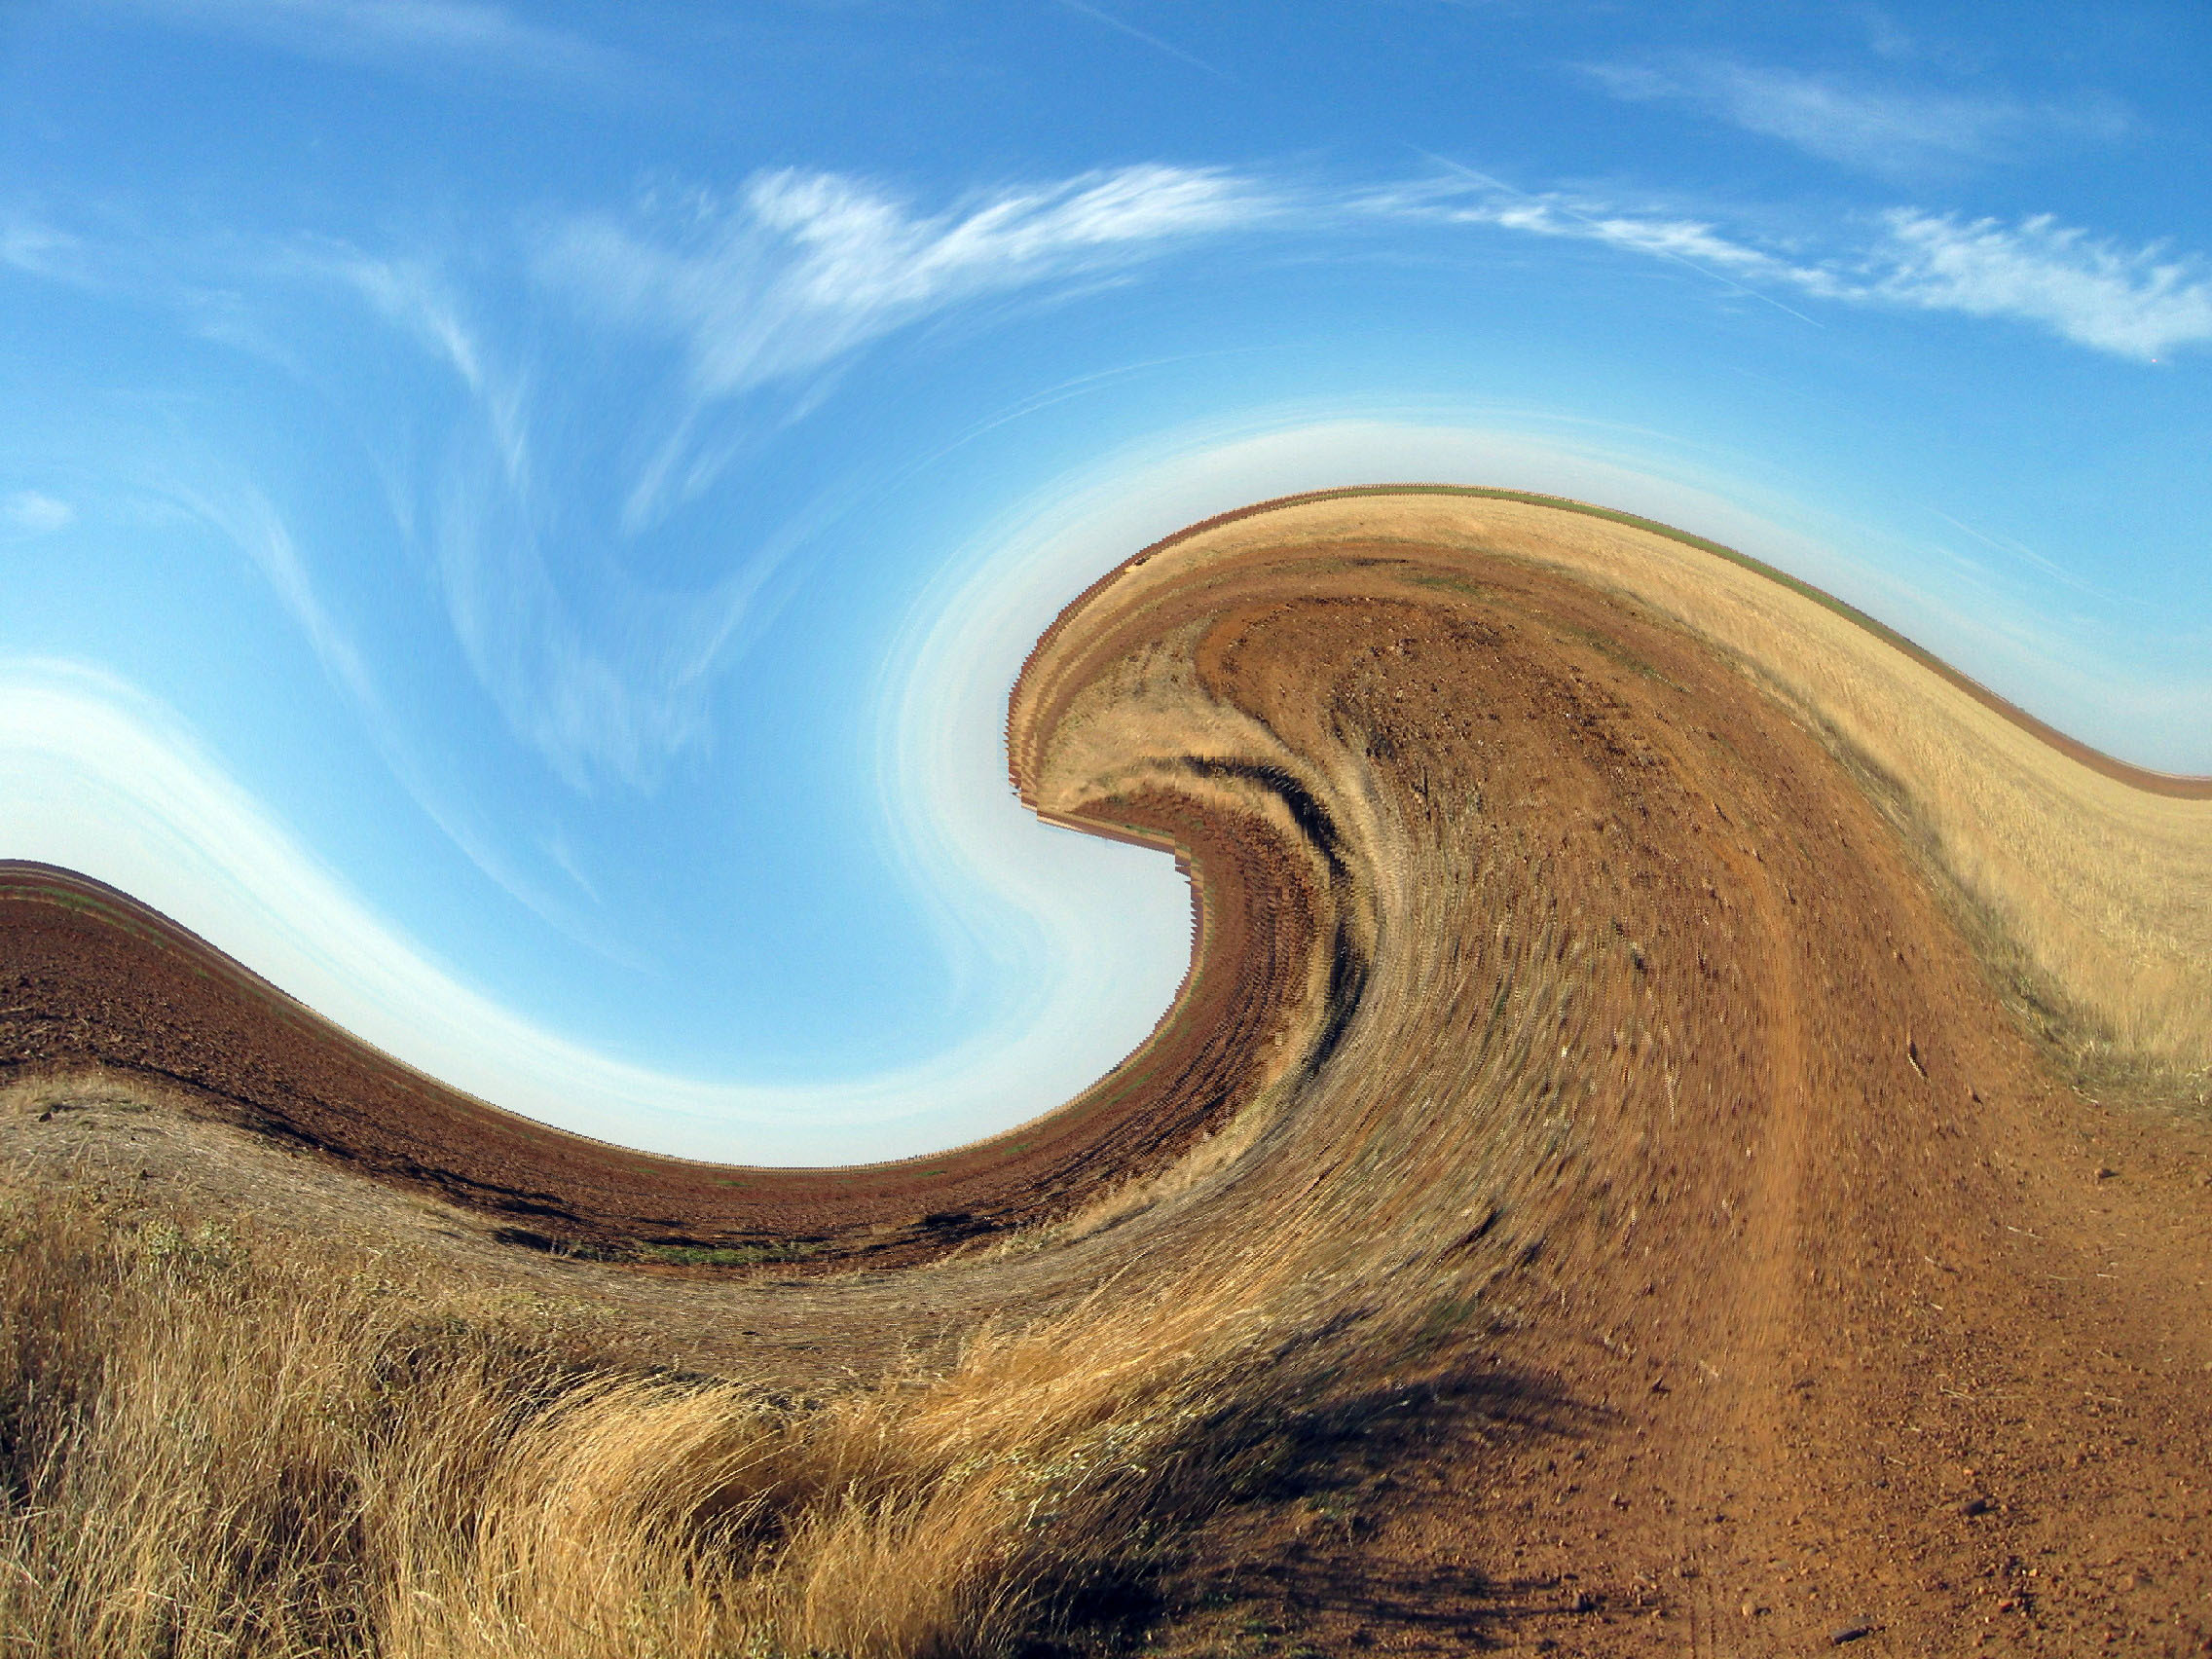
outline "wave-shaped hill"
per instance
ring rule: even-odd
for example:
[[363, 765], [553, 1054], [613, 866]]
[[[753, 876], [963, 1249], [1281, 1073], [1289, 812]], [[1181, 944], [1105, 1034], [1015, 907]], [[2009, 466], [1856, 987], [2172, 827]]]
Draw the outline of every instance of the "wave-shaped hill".
[[[2074, 745], [1849, 608], [1728, 551], [1621, 514], [1511, 493], [1401, 487], [1297, 498], [1209, 522], [1136, 555], [1072, 604], [1033, 652], [1010, 702], [1009, 761], [1024, 800], [1051, 821], [1173, 849], [1194, 879], [1191, 975], [1149, 1044], [1074, 1103], [1011, 1134], [925, 1161], [829, 1171], [687, 1165], [556, 1133], [455, 1093], [362, 1047], [155, 914], [79, 875], [17, 865], [0, 881], [0, 1033], [18, 1165], [106, 1178], [132, 1161], [203, 1198], [337, 1168], [441, 1206], [436, 1252], [692, 1331], [683, 1363], [823, 1385], [965, 1344], [975, 1421], [1016, 1397], [1084, 1445], [1124, 1448], [1095, 1511], [1198, 1540], [1114, 1583], [1164, 1641], [1206, 1641], [1201, 1589], [1338, 1652], [1364, 1629], [1446, 1652], [1507, 1631], [1587, 1651], [1772, 1651], [1862, 1637], [1878, 1651], [2076, 1650], [2107, 1634], [2133, 1652], [2196, 1651], [2210, 1639], [2212, 1292], [2212, 781], [2144, 773]], [[916, 1463], [891, 1508], [921, 1539], [932, 1504], [1014, 1502], [1000, 1451]], [[74, 1103], [146, 1099], [184, 1129], [133, 1152], [57, 1151]], [[1074, 1592], [1020, 1603], [1022, 1627], [1098, 1641], [1099, 1608]], [[978, 1613], [940, 1651], [1014, 1641]], [[823, 1616], [850, 1651], [911, 1651]]]

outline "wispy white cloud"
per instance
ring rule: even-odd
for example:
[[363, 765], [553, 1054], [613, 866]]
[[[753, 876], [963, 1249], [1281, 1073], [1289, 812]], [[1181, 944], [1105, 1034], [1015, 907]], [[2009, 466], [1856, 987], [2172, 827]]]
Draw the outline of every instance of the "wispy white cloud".
[[[786, 388], [803, 407], [857, 351], [889, 333], [979, 298], [1099, 278], [1193, 239], [1250, 224], [1272, 208], [1260, 187], [1231, 174], [1149, 166], [977, 196], [934, 213], [919, 211], [862, 180], [816, 172], [761, 173], [728, 201], [701, 196], [652, 203], [638, 217], [582, 216], [552, 229], [536, 253], [537, 276], [602, 327], [610, 323], [673, 347], [678, 380], [642, 412], [665, 422], [622, 498], [622, 528], [640, 535], [711, 485], [766, 416], [756, 405], [716, 412], [764, 387]], [[803, 514], [764, 543], [740, 550], [713, 581], [672, 592], [626, 578], [617, 560], [599, 557], [582, 572], [564, 557], [553, 527], [574, 519], [528, 466], [523, 400], [446, 285], [424, 266], [347, 255], [330, 266], [384, 317], [451, 364], [476, 396], [497, 465], [472, 438], [456, 439], [424, 532], [437, 587], [464, 658], [508, 723], [572, 789], [653, 788], [674, 756], [708, 744], [721, 674], [762, 619], [782, 562], [815, 528]]]
[[[862, 181], [822, 173], [759, 174], [728, 203], [695, 196], [636, 220], [581, 217], [555, 229], [537, 252], [537, 275], [603, 326], [609, 322], [672, 343], [682, 362], [678, 386], [648, 410], [669, 421], [626, 497], [623, 526], [638, 535], [715, 480], [760, 412], [717, 424], [714, 407], [778, 383], [804, 398], [868, 342], [969, 300], [1115, 272], [1180, 240], [1248, 222], [1265, 209], [1255, 186], [1227, 174], [1150, 166], [974, 198], [935, 214], [920, 213]], [[432, 263], [327, 245], [292, 251], [295, 270], [339, 282], [455, 373], [477, 415], [454, 432], [420, 533], [448, 622], [468, 665], [508, 724], [571, 789], [652, 788], [674, 756], [710, 741], [715, 691], [723, 671], [758, 622], [781, 562], [811, 528], [804, 520], [734, 558], [726, 571], [702, 586], [668, 592], [624, 577], [618, 562], [602, 557], [575, 571], [553, 528], [575, 517], [531, 464], [528, 387], [470, 322], [462, 296]]]
[[1740, 238], [1723, 234], [1714, 222], [1677, 211], [1626, 208], [1617, 203], [1570, 192], [1526, 192], [1479, 172], [1436, 157], [1453, 177], [1369, 195], [1359, 203], [1364, 211], [1445, 223], [1483, 226], [1515, 233], [1592, 242], [1685, 267], [1731, 292], [1773, 307], [1811, 324], [1815, 319], [1774, 296], [1773, 288], [1824, 289], [1825, 273]]
[[[721, 576], [699, 587], [660, 592], [627, 580], [600, 559], [582, 587], [546, 525], [572, 516], [573, 502], [542, 483], [533, 462], [531, 383], [468, 318], [465, 301], [444, 273], [426, 259], [377, 255], [336, 244], [297, 250], [301, 270], [336, 280], [452, 373], [466, 395], [466, 412], [448, 434], [445, 457], [420, 517], [411, 506], [398, 516], [418, 530], [450, 628], [471, 671], [513, 733], [536, 751], [568, 786], [586, 793], [608, 778], [636, 789], [651, 788], [672, 756], [707, 741], [714, 688], [748, 627], [758, 619], [758, 597], [781, 558], [781, 543], [752, 550]], [[480, 836], [457, 837], [477, 863], [491, 869]], [[520, 894], [503, 859], [495, 878]]]
[[2005, 161], [2056, 142], [2112, 141], [2124, 135], [2131, 124], [2123, 108], [2111, 99], [2087, 98], [2069, 103], [2029, 104], [2004, 96], [1866, 84], [1847, 77], [1751, 64], [1727, 57], [1684, 55], [1652, 62], [1603, 63], [1585, 66], [1585, 72], [1616, 97], [1634, 101], [1677, 101], [1753, 133], [1779, 139], [1831, 162], [1886, 174], [1913, 173]]
[[1771, 300], [1778, 289], [1843, 304], [1945, 312], [2033, 324], [2080, 346], [2143, 360], [2212, 342], [2212, 260], [2160, 243], [2132, 247], [2040, 215], [2012, 224], [1900, 207], [1885, 210], [1819, 249], [1723, 229], [1714, 218], [1631, 207], [1572, 192], [1521, 192], [1461, 167], [1453, 181], [1366, 198], [1366, 210], [1584, 241], [1692, 266], [1734, 290]]
[[[601, 315], [673, 339], [682, 351], [694, 409], [824, 368], [895, 330], [975, 299], [1121, 271], [1197, 238], [1256, 224], [1278, 209], [1280, 199], [1254, 180], [1221, 170], [1147, 165], [975, 196], [937, 213], [920, 212], [867, 181], [830, 173], [785, 170], [756, 175], [731, 203], [694, 196], [648, 225], [600, 214], [574, 218], [550, 235], [539, 261], [540, 276]], [[686, 467], [698, 434], [682, 423], [631, 495], [626, 523], [638, 530], [712, 477]]]
[[542, 272], [617, 317], [670, 329], [691, 349], [696, 382], [704, 392], [726, 396], [829, 360], [931, 312], [971, 298], [1138, 260], [1178, 240], [1251, 222], [1271, 205], [1261, 187], [1232, 174], [1154, 165], [1088, 175], [1040, 188], [1000, 192], [936, 215], [921, 215], [866, 181], [824, 172], [779, 171], [756, 176], [731, 205], [694, 198], [682, 240], [655, 237], [600, 215], [572, 221], [554, 236], [541, 264]]
[[[712, 685], [773, 561], [754, 560], [702, 591], [659, 595], [603, 579], [588, 602], [578, 602], [542, 529], [566, 504], [546, 500], [532, 464], [530, 384], [469, 318], [467, 303], [446, 273], [427, 257], [370, 253], [348, 244], [316, 241], [286, 246], [275, 260], [287, 274], [334, 282], [453, 375], [464, 396], [463, 411], [446, 438], [444, 461], [423, 502], [403, 499], [394, 515], [424, 550], [448, 624], [472, 673], [515, 735], [536, 750], [567, 785], [586, 792], [607, 776], [638, 789], [651, 786], [669, 757], [705, 740]], [[409, 785], [469, 857], [511, 893], [573, 933], [483, 832]], [[275, 535], [240, 535], [321, 652], [322, 621]]]
[[366, 302], [379, 317], [410, 337], [453, 372], [483, 418], [513, 488], [528, 488], [530, 475], [529, 388], [525, 376], [500, 363], [469, 320], [465, 302], [432, 262], [419, 257], [370, 254], [345, 243], [300, 245], [289, 253], [302, 271], [335, 279]]
[[82, 248], [78, 239], [37, 218], [18, 212], [11, 212], [0, 226], [0, 264], [30, 276], [65, 280], [74, 276]]
[[2075, 343], [2122, 355], [2150, 359], [2183, 347], [2212, 343], [2212, 262], [2157, 244], [2132, 249], [2041, 215], [2014, 225], [1899, 209], [1883, 215], [1885, 235], [1872, 255], [1873, 276], [1854, 296], [1926, 309], [2034, 322]]
[[18, 535], [32, 536], [49, 535], [64, 530], [76, 521], [78, 511], [67, 501], [31, 489], [13, 493], [0, 502], [0, 524]]
[[[1152, 165], [972, 195], [932, 210], [854, 177], [793, 170], [756, 175], [732, 196], [650, 200], [633, 213], [574, 216], [535, 235], [522, 252], [537, 281], [579, 308], [592, 332], [639, 335], [670, 350], [674, 383], [637, 377], [636, 471], [613, 482], [622, 528], [636, 535], [710, 486], [768, 418], [791, 415], [874, 341], [983, 300], [1049, 296], [1125, 276], [1173, 250], [1247, 232], [1348, 240], [1415, 222], [1589, 243], [1692, 271], [1728, 291], [1804, 317], [1840, 305], [2013, 319], [2096, 350], [2141, 358], [2212, 340], [2212, 275], [2197, 256], [2126, 246], [2041, 218], [2009, 225], [1901, 208], [1795, 240], [1674, 203], [1625, 203], [1574, 191], [1520, 192], [1473, 171], [1357, 192], [1231, 171]], [[816, 527], [795, 522], [769, 543], [732, 549], [719, 570], [679, 588], [633, 576], [619, 537], [600, 544], [571, 468], [533, 456], [533, 440], [558, 446], [564, 427], [500, 335], [464, 254], [370, 252], [326, 239], [244, 241], [119, 257], [106, 244], [25, 219], [0, 238], [0, 256], [61, 281], [109, 280], [193, 310], [206, 291], [239, 296], [238, 332], [308, 356], [331, 333], [327, 311], [306, 325], [296, 303], [306, 285], [336, 293], [420, 350], [462, 396], [442, 432], [393, 464], [394, 524], [422, 559], [461, 656], [509, 729], [573, 790], [653, 789], [679, 757], [709, 746], [724, 673], [769, 611], [780, 566]], [[361, 653], [317, 598], [299, 548], [266, 497], [238, 492], [193, 508], [251, 557], [415, 796], [495, 879], [521, 895], [512, 861], [425, 784], [392, 728]], [[771, 411], [752, 395], [771, 388], [793, 399]]]
[[356, 645], [322, 604], [292, 535], [273, 503], [260, 491], [249, 487], [220, 498], [196, 492], [180, 493], [179, 504], [241, 552], [268, 582], [328, 677], [381, 738], [388, 735], [389, 721], [376, 684]]
[[391, 774], [424, 813], [486, 877], [550, 925], [608, 956], [621, 957], [603, 930], [578, 917], [572, 905], [555, 898], [503, 848], [499, 834], [432, 780], [403, 730], [355, 640], [318, 594], [311, 566], [278, 509], [262, 492], [249, 486], [215, 495], [180, 490], [172, 498], [176, 505], [240, 553], [264, 578]]
[[1386, 217], [1486, 226], [1543, 237], [1593, 241], [1630, 251], [1691, 264], [1711, 272], [1772, 278], [1786, 271], [1785, 260], [1745, 240], [1722, 234], [1714, 222], [1674, 210], [1631, 207], [1574, 191], [1524, 191], [1477, 170], [1436, 158], [1452, 176], [1367, 194], [1355, 200], [1359, 210]]
[[[202, 332], [344, 395], [344, 373], [400, 340], [445, 377], [456, 401], [422, 398], [419, 408], [447, 415], [391, 463], [387, 488], [395, 528], [421, 553], [462, 657], [509, 727], [573, 788], [652, 787], [672, 758], [711, 736], [710, 707], [721, 673], [763, 614], [761, 595], [798, 533], [732, 553], [731, 569], [703, 583], [665, 590], [628, 579], [605, 548], [575, 540], [581, 508], [574, 480], [537, 463], [534, 377], [486, 319], [498, 313], [459, 272], [483, 249], [371, 250], [328, 237], [210, 239], [84, 236], [23, 214], [0, 220], [0, 258], [45, 279], [111, 291], [176, 311]], [[163, 482], [155, 491], [236, 546], [261, 572], [409, 792], [486, 873], [545, 915], [551, 910], [481, 826], [473, 828], [407, 753], [362, 651], [318, 597], [308, 561], [275, 502], [250, 485], [184, 492]], [[823, 306], [867, 307], [830, 258], [815, 278], [846, 292], [819, 297]], [[324, 347], [345, 341], [348, 366], [334, 378]], [[308, 297], [341, 302], [351, 315], [301, 308]], [[365, 314], [377, 331], [368, 353], [351, 322]], [[822, 342], [807, 360], [819, 366], [841, 348]], [[1088, 203], [1107, 220], [1110, 203]]]
[[481, 390], [486, 380], [483, 353], [472, 332], [462, 321], [460, 305], [448, 287], [424, 261], [394, 257], [374, 257], [341, 244], [301, 253], [301, 264], [311, 269], [318, 269], [353, 287], [383, 317], [416, 336], [421, 343], [445, 359], [471, 390]]
[[430, 529], [434, 572], [450, 625], [472, 672], [514, 733], [534, 748], [571, 788], [586, 792], [608, 777], [636, 790], [652, 788], [673, 756], [709, 739], [714, 692], [738, 645], [759, 618], [758, 597], [780, 563], [778, 546], [753, 549], [722, 575], [698, 591], [657, 592], [613, 577], [598, 583], [590, 606], [575, 603], [533, 523], [533, 501], [461, 455], [447, 476]]
[[620, 65], [617, 55], [578, 35], [519, 18], [505, 8], [479, 0], [110, 0], [114, 6], [176, 26], [234, 36], [300, 55], [337, 61], [422, 67], [461, 67], [502, 75], [573, 80], [601, 78]]

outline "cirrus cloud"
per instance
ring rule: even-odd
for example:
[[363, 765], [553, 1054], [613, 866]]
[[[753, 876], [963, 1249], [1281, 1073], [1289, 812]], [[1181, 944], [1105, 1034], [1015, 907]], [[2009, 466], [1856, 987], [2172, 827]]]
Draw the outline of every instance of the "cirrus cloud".
[[12, 494], [0, 502], [0, 522], [17, 535], [26, 536], [50, 535], [64, 530], [76, 521], [77, 511], [71, 503], [34, 490], [25, 490]]
[[[539, 276], [600, 316], [669, 339], [683, 354], [692, 417], [714, 403], [822, 369], [902, 327], [974, 300], [1115, 274], [1203, 237], [1255, 225], [1277, 211], [1281, 200], [1260, 181], [1221, 169], [1149, 164], [977, 194], [936, 213], [920, 211], [869, 181], [833, 173], [788, 169], [756, 174], [730, 202], [697, 194], [643, 222], [597, 213], [571, 219], [549, 236], [538, 262]], [[712, 481], [714, 463], [699, 467], [693, 423], [682, 422], [631, 495], [624, 521], [634, 532]]]
[[1844, 76], [1756, 65], [1726, 57], [1682, 55], [1656, 62], [1586, 64], [1583, 72], [1623, 101], [1682, 103], [1744, 130], [1784, 141], [1831, 163], [1885, 174], [1944, 171], [2010, 160], [2059, 140], [2111, 142], [2124, 135], [2130, 124], [2125, 110], [2109, 98], [2087, 97], [2068, 102], [2027, 103], [2006, 96], [1868, 84]]
[[1871, 228], [1818, 247], [1724, 229], [1716, 216], [1634, 207], [1568, 191], [1524, 192], [1463, 167], [1456, 183], [1371, 199], [1370, 209], [1550, 238], [1581, 240], [1693, 267], [1731, 288], [1776, 303], [1775, 290], [1849, 305], [1910, 309], [2029, 323], [2076, 345], [2143, 361], [2212, 342], [2212, 260], [2160, 242], [2131, 246], [2043, 214], [2012, 222], [1894, 206], [1858, 223]]
[[2132, 249], [2041, 214], [2011, 226], [1990, 218], [1972, 220], [1897, 208], [1883, 215], [1885, 235], [1875, 253], [1885, 269], [1858, 296], [1925, 309], [2033, 322], [2076, 343], [2125, 356], [2152, 359], [2180, 347], [2212, 342], [2212, 267], [2200, 256], [2177, 253], [2161, 243]]

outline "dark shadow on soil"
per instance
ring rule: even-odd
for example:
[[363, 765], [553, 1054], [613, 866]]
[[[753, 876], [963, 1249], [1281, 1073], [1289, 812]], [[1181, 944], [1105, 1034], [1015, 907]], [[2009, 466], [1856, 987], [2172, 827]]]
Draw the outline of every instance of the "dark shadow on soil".
[[1334, 1397], [1314, 1409], [1216, 1424], [1212, 1441], [1193, 1454], [1210, 1464], [1217, 1497], [1210, 1510], [1193, 1514], [1130, 1560], [1070, 1578], [1055, 1635], [1020, 1649], [1024, 1659], [1127, 1653], [1309, 1656], [1379, 1643], [1397, 1651], [1461, 1652], [1493, 1646], [1504, 1629], [1524, 1619], [1603, 1612], [1603, 1598], [1570, 1582], [1494, 1579], [1477, 1567], [1407, 1561], [1383, 1537], [1393, 1506], [1444, 1482], [1463, 1485], [1479, 1478], [1480, 1464], [1550, 1440], [1566, 1446], [1596, 1433], [1611, 1420], [1609, 1413], [1567, 1397], [1539, 1378], [1467, 1366], [1418, 1382]]

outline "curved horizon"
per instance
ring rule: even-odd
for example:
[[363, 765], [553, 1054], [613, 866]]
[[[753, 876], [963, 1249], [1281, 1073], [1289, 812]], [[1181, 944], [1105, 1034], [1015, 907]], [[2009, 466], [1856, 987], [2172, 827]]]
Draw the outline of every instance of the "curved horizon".
[[2054, 18], [2064, 62], [1970, 6], [1880, 30], [1862, 18], [1430, 11], [1363, 23], [1230, 7], [1185, 20], [1059, 6], [945, 32], [906, 13], [584, 16], [546, 0], [429, 0], [406, 9], [124, 0], [23, 8], [0, 47], [0, 856], [58, 863], [133, 893], [406, 1063], [532, 1116], [669, 1154], [804, 1163], [914, 1156], [1027, 1123], [1112, 1070], [1171, 1005], [1189, 961], [1190, 896], [1163, 857], [1038, 824], [1004, 788], [1003, 709], [1024, 655], [1063, 605], [1137, 548], [1252, 501], [1398, 477], [1578, 498], [1680, 529], [1829, 594], [2029, 718], [2128, 767], [2212, 774], [2212, 481], [2200, 463], [2212, 283], [2187, 156], [2208, 118], [2169, 69], [2204, 48], [2204, 20], [2166, 5]]

